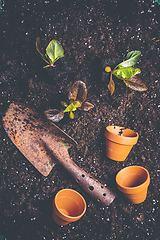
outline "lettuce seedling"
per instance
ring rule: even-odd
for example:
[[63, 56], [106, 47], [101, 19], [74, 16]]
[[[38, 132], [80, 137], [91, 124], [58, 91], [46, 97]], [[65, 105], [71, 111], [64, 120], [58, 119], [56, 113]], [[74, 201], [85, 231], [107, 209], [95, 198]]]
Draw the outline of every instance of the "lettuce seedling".
[[88, 111], [94, 107], [95, 106], [90, 103], [85, 101], [87, 97], [87, 88], [85, 83], [79, 80], [78, 79], [72, 86], [68, 94], [69, 104], [69, 106], [66, 102], [62, 101], [61, 103], [64, 108], [65, 106], [65, 109], [63, 110], [51, 109], [46, 110], [45, 113], [46, 117], [54, 122], [58, 122], [64, 118], [64, 114], [68, 112], [69, 114], [70, 119], [74, 119], [74, 114], [73, 112], [77, 110], [77, 109], [85, 111]]
[[58, 41], [56, 40], [52, 40], [48, 45], [46, 48], [46, 53], [43, 53], [43, 49], [41, 48], [40, 37], [38, 37], [36, 41], [36, 48], [37, 50], [40, 54], [42, 58], [48, 65], [43, 68], [52, 67], [56, 67], [56, 65], [54, 65], [57, 60], [63, 57], [64, 57], [64, 51], [62, 47]]
[[108, 85], [108, 88], [112, 96], [115, 90], [115, 84], [113, 80], [112, 75], [120, 79], [125, 83], [127, 87], [131, 88], [132, 90], [139, 91], [146, 91], [147, 89], [146, 85], [142, 82], [142, 80], [136, 75], [142, 72], [141, 71], [139, 68], [132, 67], [137, 63], [137, 62], [141, 54], [141, 52], [139, 51], [132, 51], [128, 53], [124, 61], [117, 65], [112, 71], [108, 65], [105, 69], [106, 72], [110, 72], [110, 81]]

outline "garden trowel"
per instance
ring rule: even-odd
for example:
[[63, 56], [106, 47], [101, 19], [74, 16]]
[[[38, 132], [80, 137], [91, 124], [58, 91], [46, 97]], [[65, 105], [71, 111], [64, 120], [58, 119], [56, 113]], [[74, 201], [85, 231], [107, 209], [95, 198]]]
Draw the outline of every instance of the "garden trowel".
[[107, 188], [75, 164], [71, 159], [67, 150], [72, 146], [78, 144], [70, 137], [54, 124], [43, 116], [29, 108], [27, 105], [19, 103], [11, 103], [3, 118], [3, 125], [6, 132], [12, 141], [20, 151], [33, 165], [43, 176], [48, 176], [54, 165], [58, 163], [66, 169], [84, 190], [97, 200], [103, 204], [101, 205], [107, 206], [111, 204], [115, 197], [115, 194], [111, 190]]

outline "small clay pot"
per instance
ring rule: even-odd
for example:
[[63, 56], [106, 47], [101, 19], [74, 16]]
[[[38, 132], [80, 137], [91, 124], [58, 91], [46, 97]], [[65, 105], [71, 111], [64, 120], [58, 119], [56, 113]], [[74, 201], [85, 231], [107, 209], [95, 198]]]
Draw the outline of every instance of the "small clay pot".
[[131, 166], [123, 168], [121, 171], [120, 170], [116, 176], [116, 181], [118, 189], [129, 199], [129, 201], [135, 204], [138, 204], [142, 202], [146, 199], [148, 187], [150, 183], [150, 178], [149, 173], [144, 167], [140, 166]]
[[64, 190], [60, 190], [56, 195], [53, 201], [53, 220], [59, 225], [66, 225], [70, 223], [78, 220], [83, 216], [86, 211], [86, 203], [84, 199], [81, 195], [81, 194], [74, 190], [70, 189], [62, 189]]
[[125, 127], [115, 126], [107, 126], [105, 131], [106, 143], [106, 153], [107, 157], [113, 160], [118, 161], [124, 161], [128, 155], [132, 148], [137, 142], [139, 136], [138, 133], [134, 132], [135, 131], [128, 129], [123, 128]]

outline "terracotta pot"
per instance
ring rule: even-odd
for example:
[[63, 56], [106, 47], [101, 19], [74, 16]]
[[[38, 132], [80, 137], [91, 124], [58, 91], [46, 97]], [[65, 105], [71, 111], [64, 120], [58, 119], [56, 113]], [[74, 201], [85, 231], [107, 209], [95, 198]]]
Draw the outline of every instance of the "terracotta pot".
[[107, 126], [105, 131], [106, 143], [106, 153], [107, 157], [113, 160], [118, 161], [124, 161], [128, 155], [132, 148], [137, 142], [139, 136], [138, 133], [134, 132], [135, 131], [128, 129], [123, 128], [125, 127], [115, 126]]
[[131, 202], [135, 204], [138, 204], [142, 202], [146, 199], [147, 194], [147, 190], [150, 183], [150, 178], [149, 173], [144, 167], [138, 166], [130, 166], [124, 168], [120, 171], [118, 173], [116, 176], [116, 181], [118, 188], [129, 200]]
[[83, 216], [86, 211], [86, 203], [84, 199], [81, 195], [81, 194], [74, 190], [70, 189], [62, 189], [64, 190], [60, 190], [56, 195], [53, 201], [53, 219], [57, 224], [62, 225], [66, 225], [70, 223], [78, 220]]

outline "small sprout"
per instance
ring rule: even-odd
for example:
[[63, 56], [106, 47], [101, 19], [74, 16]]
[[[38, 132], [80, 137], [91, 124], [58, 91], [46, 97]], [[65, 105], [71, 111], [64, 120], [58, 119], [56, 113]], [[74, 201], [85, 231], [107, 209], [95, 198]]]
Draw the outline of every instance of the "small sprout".
[[42, 58], [48, 65], [43, 68], [52, 67], [56, 67], [56, 65], [54, 65], [57, 60], [63, 57], [64, 57], [64, 51], [61, 45], [60, 44], [57, 40], [52, 40], [48, 45], [46, 49], [46, 53], [43, 53], [43, 49], [41, 48], [40, 37], [38, 37], [36, 41], [36, 48], [37, 50], [40, 54]]
[[64, 111], [65, 112], [72, 112], [77, 110], [77, 108], [81, 107], [81, 103], [78, 101], [72, 101], [69, 105], [69, 107], [68, 105]]
[[108, 88], [112, 96], [115, 90], [115, 86], [114, 82], [112, 78], [113, 75], [120, 79], [125, 83], [127, 87], [131, 88], [132, 90], [139, 91], [146, 91], [147, 89], [146, 85], [145, 85], [139, 77], [136, 75], [141, 73], [141, 70], [138, 68], [133, 67], [137, 62], [141, 54], [141, 52], [139, 51], [132, 51], [128, 53], [124, 61], [116, 66], [112, 71], [110, 67], [108, 65], [105, 69], [106, 72], [111, 72], [110, 79], [110, 81], [108, 85]]
[[46, 111], [45, 112], [46, 117], [50, 120], [54, 122], [58, 122], [63, 119], [64, 115], [64, 113], [68, 112], [71, 119], [74, 119], [74, 113], [72, 113], [78, 109], [85, 111], [88, 111], [94, 107], [95, 106], [90, 103], [85, 101], [87, 97], [87, 88], [85, 83], [79, 80], [80, 81], [76, 81], [72, 86], [68, 94], [69, 104], [69, 106], [66, 102], [62, 101], [61, 103], [64, 108], [65, 106], [65, 109], [60, 111], [56, 109], [49, 109]]

